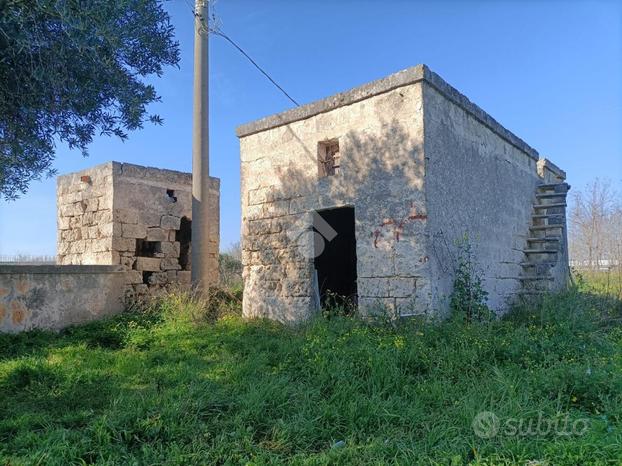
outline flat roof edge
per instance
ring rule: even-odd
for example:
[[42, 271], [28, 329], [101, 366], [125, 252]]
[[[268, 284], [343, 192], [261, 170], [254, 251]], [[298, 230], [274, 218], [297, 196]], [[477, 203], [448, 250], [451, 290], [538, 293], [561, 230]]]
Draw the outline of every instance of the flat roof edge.
[[413, 84], [424, 80], [445, 97], [469, 113], [490, 129], [524, 152], [532, 158], [538, 161], [539, 156], [538, 152], [524, 141], [499, 123], [482, 109], [471, 101], [437, 74], [432, 71], [424, 64], [420, 64], [344, 92], [335, 94], [326, 98], [245, 124], [236, 127], [236, 134], [240, 138], [298, 121], [370, 98], [374, 96], [388, 92], [397, 88]]

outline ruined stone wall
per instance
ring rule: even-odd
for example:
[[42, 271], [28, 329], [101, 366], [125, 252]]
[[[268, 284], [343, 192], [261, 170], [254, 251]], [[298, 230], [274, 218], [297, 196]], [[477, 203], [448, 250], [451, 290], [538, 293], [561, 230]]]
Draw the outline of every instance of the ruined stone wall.
[[[420, 239], [426, 220], [424, 192], [422, 95], [420, 83], [374, 94], [370, 98], [298, 119], [288, 124], [261, 130], [262, 122], [238, 130], [241, 146], [242, 256], [244, 271], [244, 316], [268, 317], [287, 322], [308, 318], [318, 308], [313, 289], [314, 255], [313, 236], [308, 234], [312, 223], [312, 212], [333, 207], [354, 206], [356, 243], [358, 302], [362, 311], [383, 309], [408, 314], [428, 310], [430, 297], [430, 287], [423, 243]], [[318, 160], [318, 144], [327, 141], [339, 141], [340, 169], [334, 176], [319, 177]]]
[[531, 225], [537, 184], [562, 182], [561, 172], [538, 167], [539, 156], [536, 151], [506, 130], [481, 110], [443, 83], [436, 87], [434, 80], [423, 84], [425, 122], [426, 194], [429, 219], [426, 234], [433, 277], [434, 308], [446, 311], [452, 287], [458, 249], [455, 244], [467, 235], [484, 280], [484, 287], [488, 294], [488, 305], [501, 312], [522, 290], [524, 277], [522, 265], [526, 260], [524, 252]]
[[75, 264], [119, 264], [119, 259], [112, 247], [112, 242], [115, 226], [113, 220], [112, 161], [86, 170], [57, 177], [57, 262], [64, 265]]
[[[62, 264], [117, 264], [123, 266], [129, 291], [139, 295], [158, 290], [171, 284], [190, 285], [191, 256], [192, 174], [116, 162], [110, 162], [85, 171], [58, 177], [58, 223], [59, 229], [58, 262]], [[211, 178], [210, 206], [211, 216], [209, 246], [209, 260], [212, 272], [210, 281], [215, 284], [218, 280], [219, 221], [219, 179]]]

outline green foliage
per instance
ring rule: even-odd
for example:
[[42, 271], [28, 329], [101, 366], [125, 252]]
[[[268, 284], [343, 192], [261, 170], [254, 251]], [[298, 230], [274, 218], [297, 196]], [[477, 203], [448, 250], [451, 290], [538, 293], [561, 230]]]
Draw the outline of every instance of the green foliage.
[[324, 318], [328, 319], [336, 317], [351, 317], [355, 315], [358, 308], [351, 298], [343, 296], [337, 293], [327, 290], [324, 297], [324, 305], [322, 306], [321, 313]]
[[95, 134], [114, 135], [123, 139], [127, 137], [126, 132], [140, 128], [147, 119], [155, 123], [162, 123], [158, 115], [147, 115], [147, 105], [158, 100], [154, 87], [140, 79], [150, 75], [161, 75], [164, 66], [178, 64], [179, 52], [172, 26], [160, 0], [92, 0], [87, 2], [75, 0], [0, 0], [0, 194], [10, 200], [26, 192], [29, 182], [45, 174], [50, 175], [55, 143], [61, 141], [85, 153]]
[[223, 253], [219, 254], [219, 272], [221, 285], [226, 288], [239, 288], [243, 286], [242, 273], [241, 251], [239, 243], [236, 243]]
[[581, 290], [587, 292], [596, 293], [602, 296], [607, 296], [613, 299], [622, 301], [622, 267], [612, 268], [614, 267], [603, 270], [573, 270], [574, 281]]
[[488, 293], [483, 287], [482, 278], [475, 259], [472, 246], [467, 235], [458, 243], [458, 250], [457, 263], [455, 271], [453, 289], [450, 299], [450, 307], [454, 315], [463, 317], [466, 322], [489, 320], [493, 316], [486, 303]]
[[[572, 292], [547, 298], [536, 308], [525, 307], [488, 325], [466, 325], [458, 318], [439, 323], [409, 320], [395, 328], [343, 317], [321, 318], [295, 329], [267, 321], [246, 321], [228, 313], [217, 320], [200, 318], [206, 307], [190, 295], [174, 294], [142, 312], [128, 312], [113, 319], [71, 329], [57, 334], [42, 332], [0, 336], [0, 464], [353, 464], [510, 465], [541, 464], [560, 465], [619, 464], [622, 456], [622, 313], [594, 295]], [[547, 434], [476, 436], [471, 425], [476, 414], [490, 410], [503, 419], [537, 420], [539, 416], [587, 419], [588, 430], [581, 436]]]

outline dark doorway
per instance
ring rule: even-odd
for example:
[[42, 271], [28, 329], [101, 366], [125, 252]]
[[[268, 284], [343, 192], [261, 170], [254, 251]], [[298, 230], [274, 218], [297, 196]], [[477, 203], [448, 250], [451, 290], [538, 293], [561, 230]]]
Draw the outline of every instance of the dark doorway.
[[175, 238], [180, 244], [180, 254], [179, 263], [183, 270], [190, 270], [191, 263], [190, 262], [191, 233], [191, 221], [186, 217], [181, 217], [180, 228], [176, 233]]
[[314, 216], [314, 229], [316, 233], [314, 237], [315, 255], [314, 263], [317, 274], [321, 305], [332, 304], [340, 300], [345, 304], [356, 305], [357, 287], [355, 223], [354, 207], [343, 207], [316, 212]]

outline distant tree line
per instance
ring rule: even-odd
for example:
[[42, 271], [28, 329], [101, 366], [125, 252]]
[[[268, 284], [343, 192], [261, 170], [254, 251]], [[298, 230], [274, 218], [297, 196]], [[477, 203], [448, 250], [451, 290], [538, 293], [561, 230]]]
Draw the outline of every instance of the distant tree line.
[[573, 266], [591, 270], [599, 270], [622, 267], [622, 202], [621, 193], [612, 188], [611, 181], [596, 179], [583, 190], [575, 190], [572, 197], [573, 203], [568, 220], [569, 234], [570, 258]]

